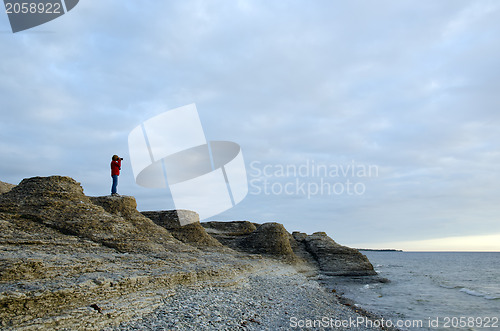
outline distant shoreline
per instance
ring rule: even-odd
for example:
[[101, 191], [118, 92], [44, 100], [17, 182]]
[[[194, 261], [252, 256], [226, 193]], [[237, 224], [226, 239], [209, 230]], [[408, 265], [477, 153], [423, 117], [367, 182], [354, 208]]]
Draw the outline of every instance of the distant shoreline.
[[388, 252], [403, 252], [403, 250], [393, 249], [369, 249], [357, 248], [358, 251], [371, 251]]

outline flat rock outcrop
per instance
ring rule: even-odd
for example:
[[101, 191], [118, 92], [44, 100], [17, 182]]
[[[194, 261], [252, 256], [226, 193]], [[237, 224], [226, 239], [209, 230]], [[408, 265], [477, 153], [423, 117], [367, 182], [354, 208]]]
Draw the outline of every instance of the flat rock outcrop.
[[168, 230], [176, 239], [188, 244], [194, 245], [199, 248], [208, 247], [222, 247], [221, 243], [206, 232], [205, 228], [200, 225], [199, 216], [196, 212], [185, 210], [169, 210], [167, 211], [145, 211], [141, 214], [152, 220], [156, 224]]
[[[73, 178], [58, 176], [50, 177], [37, 177], [25, 179], [10, 191], [0, 195], [0, 212], [8, 213], [19, 217], [25, 220], [30, 220], [55, 229], [63, 233], [88, 239], [123, 252], [154, 253], [160, 254], [169, 251], [189, 251], [193, 249], [179, 242], [166, 229], [156, 226], [153, 222], [136, 211], [135, 215], [130, 209], [136, 206], [135, 198], [129, 197], [105, 197], [92, 200], [83, 194], [83, 188]], [[114, 213], [108, 212], [102, 207], [92, 202], [99, 202]], [[126, 216], [133, 216], [129, 219], [122, 218], [122, 212]]]
[[324, 232], [317, 232], [311, 235], [294, 231], [293, 236], [298, 243], [303, 244], [306, 251], [313, 256], [317, 262], [322, 273], [333, 276], [366, 276], [377, 275], [367, 257], [355, 249], [340, 245], [332, 239]]
[[94, 204], [100, 206], [107, 212], [114, 215], [128, 219], [144, 220], [144, 216], [137, 210], [137, 204], [135, 198], [131, 196], [126, 196], [123, 195], [119, 196], [109, 196], [89, 197], [90, 201]]
[[11, 190], [12, 188], [16, 186], [16, 185], [11, 184], [0, 181], [0, 194], [1, 194], [5, 193]]

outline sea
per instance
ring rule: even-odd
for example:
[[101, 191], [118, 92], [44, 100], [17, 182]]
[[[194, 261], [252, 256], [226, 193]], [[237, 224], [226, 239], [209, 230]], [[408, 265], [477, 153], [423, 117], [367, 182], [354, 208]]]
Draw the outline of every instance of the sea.
[[354, 301], [356, 306], [377, 314], [383, 318], [376, 320], [379, 325], [396, 327], [401, 330], [500, 330], [500, 252], [407, 252], [385, 251], [362, 251], [369, 259], [380, 277], [362, 277], [347, 279], [336, 277], [326, 280], [331, 288], [335, 288], [337, 293]]

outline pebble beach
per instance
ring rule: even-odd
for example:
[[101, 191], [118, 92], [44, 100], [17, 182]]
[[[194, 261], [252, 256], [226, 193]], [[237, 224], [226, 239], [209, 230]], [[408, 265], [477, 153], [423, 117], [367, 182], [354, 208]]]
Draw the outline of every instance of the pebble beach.
[[155, 311], [127, 322], [121, 323], [118, 327], [104, 329], [108, 331], [117, 330], [251, 330], [284, 330], [303, 329], [326, 330], [382, 330], [366, 316], [365, 312], [342, 302], [341, 298], [335, 293], [320, 286], [316, 279], [298, 271], [294, 267], [274, 261], [265, 261], [263, 268], [223, 283], [207, 282], [173, 288], [171, 293]]

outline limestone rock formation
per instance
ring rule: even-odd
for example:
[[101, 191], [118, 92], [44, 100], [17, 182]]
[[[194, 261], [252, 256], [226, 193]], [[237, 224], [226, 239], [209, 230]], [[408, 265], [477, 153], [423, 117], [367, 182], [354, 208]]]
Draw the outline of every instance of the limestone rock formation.
[[340, 276], [368, 276], [377, 274], [366, 256], [355, 249], [340, 245], [332, 239], [324, 232], [317, 232], [310, 235], [294, 231], [293, 236], [296, 241], [303, 244], [305, 249], [311, 254], [318, 263], [320, 269], [325, 275]]
[[125, 217], [134, 214], [130, 209], [135, 208], [136, 204], [135, 199], [131, 197], [112, 198], [121, 200], [120, 206], [115, 211], [106, 200], [111, 202], [111, 198], [94, 199], [95, 202], [100, 202], [106, 207], [117, 214], [111, 214], [101, 207], [93, 203], [91, 199], [84, 195], [82, 186], [71, 178], [59, 176], [37, 177], [25, 179], [17, 186], [10, 191], [0, 195], [0, 212], [19, 215], [20, 219], [31, 220], [65, 233], [87, 239], [124, 252], [149, 252], [162, 253], [166, 251], [189, 251], [193, 249], [188, 246], [184, 245], [171, 236], [166, 230], [155, 225], [152, 221], [136, 212], [129, 221], [118, 215], [122, 211]]
[[[289, 239], [290, 245], [298, 261], [308, 264], [312, 266], [316, 269], [320, 268], [319, 267], [318, 261], [316, 259], [306, 248], [306, 247], [303, 241], [300, 241], [296, 240], [294, 236], [299, 232], [292, 232], [294, 233], [289, 235]], [[307, 236], [305, 233], [302, 235]]]
[[323, 232], [317, 232], [312, 235], [296, 232], [290, 235], [280, 223], [265, 223], [256, 227], [254, 223], [246, 221], [234, 222], [211, 222], [201, 223], [208, 233], [225, 245], [237, 250], [253, 254], [260, 254], [272, 257], [276, 257], [294, 263], [305, 263], [309, 265], [315, 265], [325, 274], [339, 276], [360, 276], [377, 275], [367, 257], [355, 249], [339, 245]]
[[192, 211], [184, 210], [169, 210], [167, 211], [148, 211], [142, 212], [142, 214], [152, 220], [156, 224], [168, 230], [176, 239], [188, 244], [194, 245], [199, 248], [208, 247], [222, 247], [222, 244], [218, 240], [207, 234], [205, 228], [200, 225], [198, 214]]
[[94, 204], [100, 206], [107, 212], [114, 215], [125, 218], [130, 219], [144, 219], [143, 215], [137, 210], [137, 204], [135, 198], [130, 196], [122, 196], [109, 196], [89, 197], [90, 201]]
[[289, 239], [290, 235], [286, 230], [282, 224], [271, 222], [260, 225], [246, 221], [219, 222], [215, 221], [201, 223], [209, 234], [225, 245], [239, 251], [254, 254], [260, 254], [275, 257], [289, 261], [295, 261], [296, 257], [291, 247]]
[[5, 193], [11, 190], [15, 185], [7, 183], [0, 181], [0, 194], [1, 194]]
[[[126, 320], [137, 313], [150, 311], [160, 304], [172, 285], [232, 276], [250, 268], [249, 260], [242, 256], [200, 251], [175, 239], [166, 229], [155, 224], [136, 210], [135, 198], [129, 197], [104, 197], [92, 198], [85, 196], [79, 183], [68, 177], [53, 176], [26, 179], [10, 191], [0, 195], [0, 329], [18, 328], [33, 329], [97, 329]], [[102, 313], [91, 307], [99, 307]]]
[[231, 221], [227, 222], [213, 221], [201, 223], [206, 232], [211, 236], [217, 240], [223, 245], [240, 251], [244, 251], [239, 245], [240, 239], [256, 230], [256, 226], [252, 223], [247, 221]]
[[173, 285], [231, 277], [255, 267], [255, 261], [262, 261], [260, 254], [295, 263], [305, 261], [317, 266], [323, 273], [331, 275], [374, 275], [373, 268], [367, 258], [356, 250], [339, 245], [324, 233], [305, 234], [294, 232], [291, 236], [280, 223], [255, 224], [247, 221], [235, 222], [207, 222], [200, 225], [197, 213], [186, 211], [139, 212], [134, 197], [87, 197], [79, 183], [68, 177], [53, 176], [24, 179], [18, 186], [0, 183], [0, 298], [0, 329], [16, 328], [29, 329], [98, 329], [126, 320], [136, 313], [149, 312], [163, 300]]
[[217, 235], [236, 236], [245, 235], [249, 234], [257, 229], [256, 225], [248, 221], [232, 221], [228, 222], [212, 221], [207, 222], [203, 222], [202, 225], [206, 230], [209, 234]]
[[295, 260], [296, 258], [290, 244], [289, 234], [282, 224], [271, 222], [269, 223], [265, 223], [260, 226], [254, 231], [247, 236], [246, 236], [239, 242], [239, 246], [243, 248], [247, 252], [278, 256], [288, 260]]

